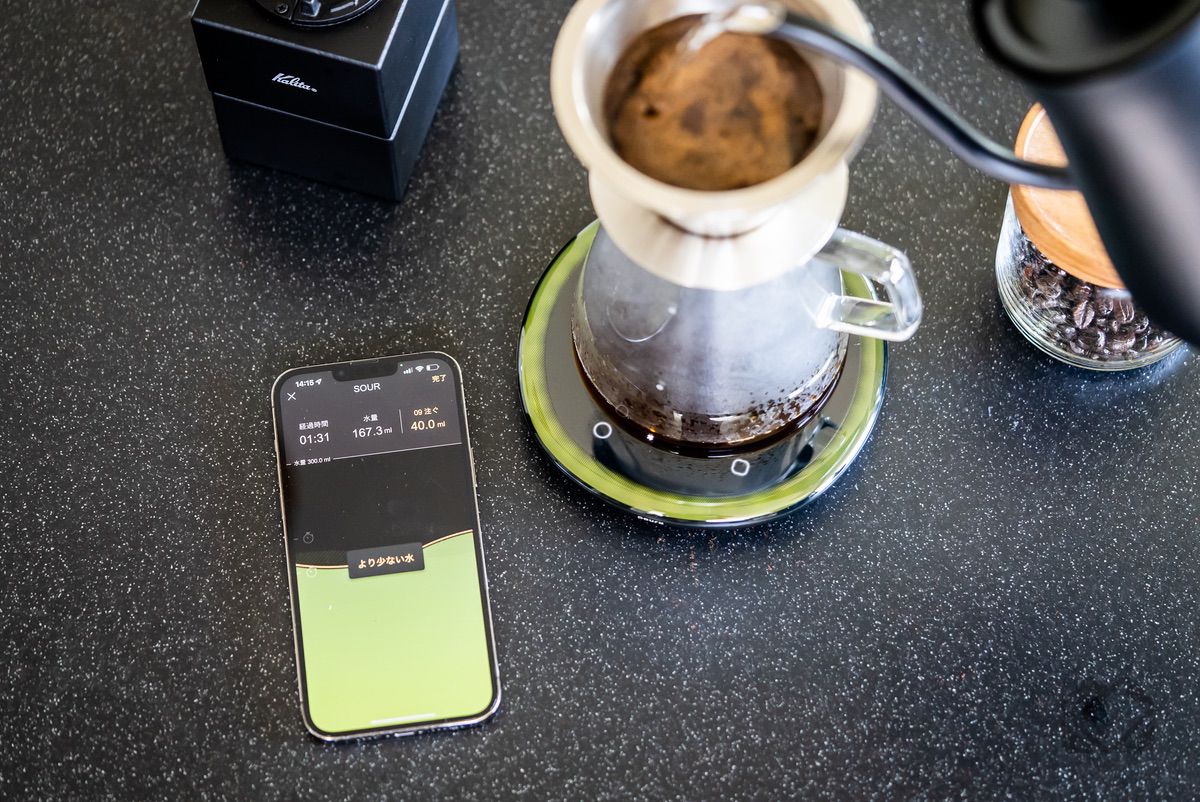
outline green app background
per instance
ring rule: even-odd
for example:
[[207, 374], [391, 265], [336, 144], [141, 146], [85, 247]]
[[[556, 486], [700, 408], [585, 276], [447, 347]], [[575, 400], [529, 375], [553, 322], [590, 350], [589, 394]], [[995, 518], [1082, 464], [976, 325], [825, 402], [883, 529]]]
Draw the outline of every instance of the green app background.
[[494, 693], [476, 559], [476, 538], [470, 531], [429, 545], [424, 551], [425, 570], [351, 579], [346, 568], [295, 568], [310, 722], [329, 734], [450, 719], [462, 719], [481, 714], [490, 706]]

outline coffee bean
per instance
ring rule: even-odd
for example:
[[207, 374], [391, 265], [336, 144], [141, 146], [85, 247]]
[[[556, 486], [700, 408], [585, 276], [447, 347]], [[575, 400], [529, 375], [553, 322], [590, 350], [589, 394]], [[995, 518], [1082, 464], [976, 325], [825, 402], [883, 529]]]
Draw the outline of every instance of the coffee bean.
[[1106, 340], [1106, 334], [1101, 330], [1093, 328], [1085, 330], [1080, 332], [1078, 341], [1082, 343], [1089, 351], [1096, 352], [1102, 352], [1105, 346]]
[[1077, 282], [1070, 291], [1071, 299], [1076, 302], [1089, 300], [1092, 295], [1092, 285], [1085, 283]]
[[1072, 318], [1076, 326], [1081, 329], [1086, 328], [1091, 325], [1095, 317], [1095, 311], [1087, 300], [1083, 300], [1078, 303], [1073, 310], [1072, 314]]
[[1101, 293], [1095, 301], [1097, 316], [1106, 318], [1112, 315], [1114, 307], [1114, 300], [1111, 294], [1105, 293]]
[[1070, 341], [1076, 338], [1078, 334], [1078, 328], [1071, 326], [1063, 325], [1058, 327], [1058, 334], [1063, 341]]
[[1108, 338], [1108, 349], [1115, 354], [1122, 354], [1128, 352], [1134, 344], [1136, 339], [1134, 334], [1116, 334]]
[[1057, 277], [1051, 274], [1043, 274], [1036, 279], [1036, 286], [1039, 292], [1048, 296], [1052, 294], [1056, 297], [1062, 292], [1062, 287]]
[[1133, 321], [1135, 316], [1135, 311], [1132, 302], [1127, 298], [1120, 298], [1115, 301], [1114, 318], [1122, 323], [1128, 323]]

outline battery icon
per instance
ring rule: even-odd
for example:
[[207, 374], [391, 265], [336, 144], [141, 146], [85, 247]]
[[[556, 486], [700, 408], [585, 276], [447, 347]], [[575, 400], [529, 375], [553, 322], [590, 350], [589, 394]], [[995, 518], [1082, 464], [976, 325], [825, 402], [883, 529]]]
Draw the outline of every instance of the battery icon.
[[428, 371], [432, 372], [440, 370], [440, 365], [436, 363], [431, 363], [433, 364], [426, 365], [425, 368]]

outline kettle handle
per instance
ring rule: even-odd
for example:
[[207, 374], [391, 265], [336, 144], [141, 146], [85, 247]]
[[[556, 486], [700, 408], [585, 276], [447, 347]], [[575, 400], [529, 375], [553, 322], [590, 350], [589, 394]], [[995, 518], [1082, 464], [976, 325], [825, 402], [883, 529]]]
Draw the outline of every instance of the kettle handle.
[[836, 331], [890, 341], [903, 341], [909, 339], [917, 329], [922, 317], [922, 302], [910, 260], [904, 253], [886, 244], [854, 232], [838, 229], [822, 251], [815, 257], [833, 264], [844, 272], [862, 276], [882, 289], [884, 301], [842, 294], [829, 294], [815, 314], [817, 326]]

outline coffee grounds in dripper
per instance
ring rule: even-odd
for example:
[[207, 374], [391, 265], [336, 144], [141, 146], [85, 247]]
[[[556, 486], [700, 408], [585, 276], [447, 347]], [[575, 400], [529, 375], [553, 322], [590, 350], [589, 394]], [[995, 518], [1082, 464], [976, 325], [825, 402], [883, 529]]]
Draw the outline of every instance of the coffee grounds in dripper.
[[745, 188], [774, 178], [798, 164], [815, 142], [823, 111], [823, 94], [813, 69], [790, 45], [758, 35], [723, 33], [697, 49], [690, 48], [686, 39], [703, 21], [701, 14], [677, 18], [639, 34], [622, 54], [607, 82], [604, 109], [613, 148], [631, 166], [660, 181], [689, 189], [717, 191]]

